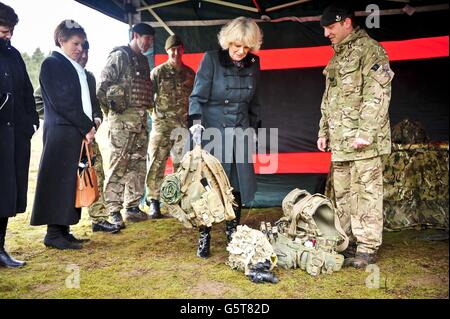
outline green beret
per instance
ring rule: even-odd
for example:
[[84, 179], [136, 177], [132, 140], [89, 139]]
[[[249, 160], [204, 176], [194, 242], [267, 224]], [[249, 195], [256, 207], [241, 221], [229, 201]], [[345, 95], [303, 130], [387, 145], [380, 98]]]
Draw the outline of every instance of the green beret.
[[154, 35], [155, 33], [155, 31], [153, 27], [146, 23], [137, 23], [139, 24], [135, 24], [132, 28], [132, 31], [141, 35]]
[[180, 46], [184, 46], [182, 41], [181, 38], [176, 35], [170, 35], [172, 36], [168, 37], [165, 43], [165, 49], [167, 50], [171, 48], [172, 47], [182, 45]]
[[334, 23], [343, 21], [347, 18], [354, 18], [354, 12], [348, 4], [342, 4], [338, 2], [337, 2], [328, 6], [324, 11], [321, 17], [320, 22], [321, 26], [323, 27], [328, 26]]

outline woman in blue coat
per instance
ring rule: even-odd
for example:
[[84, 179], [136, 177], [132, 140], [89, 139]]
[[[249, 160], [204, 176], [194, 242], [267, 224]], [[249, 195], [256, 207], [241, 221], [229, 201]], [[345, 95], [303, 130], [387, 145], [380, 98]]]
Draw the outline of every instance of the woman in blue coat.
[[6, 252], [4, 247], [6, 231], [9, 217], [13, 217], [18, 213], [22, 213], [26, 211], [29, 166], [30, 158], [30, 141], [39, 124], [38, 114], [35, 109], [32, 86], [27, 73], [25, 64], [20, 54], [10, 43], [14, 28], [18, 21], [18, 17], [12, 8], [0, 2], [0, 177], [0, 266], [14, 268], [24, 266], [25, 262], [15, 260]]
[[[234, 190], [234, 195], [239, 207], [235, 209], [236, 219], [226, 223], [227, 240], [231, 241], [231, 237], [240, 221], [242, 203], [248, 203], [253, 200], [256, 189], [256, 184], [252, 156], [254, 152], [253, 137], [259, 121], [260, 107], [258, 96], [258, 83], [260, 72], [259, 57], [250, 52], [258, 50], [262, 43], [262, 33], [257, 24], [251, 19], [240, 17], [231, 21], [221, 29], [218, 38], [222, 50], [206, 52], [200, 64], [195, 80], [193, 91], [190, 97], [189, 114], [191, 119], [202, 124], [206, 129], [203, 134], [202, 143], [208, 151], [220, 160]], [[204, 258], [209, 257], [210, 235], [210, 228], [201, 228], [197, 256]], [[213, 149], [207, 148], [214, 145]]]
[[43, 61], [40, 74], [40, 81], [45, 110], [44, 115], [43, 148], [38, 174], [35, 199], [31, 219], [31, 225], [48, 225], [44, 243], [48, 247], [60, 249], [80, 249], [82, 241], [75, 238], [69, 231], [69, 227], [79, 222], [81, 215], [81, 209], [75, 207], [76, 175], [82, 141], [84, 139], [89, 143], [93, 141], [96, 132], [93, 114], [100, 112], [94, 108], [96, 104], [92, 103], [86, 73], [83, 67], [76, 62], [83, 50], [82, 46], [86, 38], [85, 30], [73, 20], [65, 20], [58, 25], [54, 34], [55, 48], [49, 57]]

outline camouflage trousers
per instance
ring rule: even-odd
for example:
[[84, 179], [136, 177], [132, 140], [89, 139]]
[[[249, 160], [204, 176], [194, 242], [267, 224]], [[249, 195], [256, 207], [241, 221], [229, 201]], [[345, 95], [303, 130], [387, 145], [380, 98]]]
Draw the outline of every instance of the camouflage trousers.
[[337, 211], [340, 221], [342, 227], [349, 237], [350, 242], [356, 242], [357, 246], [357, 252], [366, 253], [375, 253], [378, 249], [382, 242], [383, 218], [383, 191], [382, 168], [381, 156], [372, 158], [354, 161], [338, 162], [333, 162], [333, 181]]
[[150, 158], [149, 163], [149, 167], [146, 180], [147, 190], [147, 198], [159, 200], [160, 196], [160, 189], [164, 176], [165, 169], [168, 158], [171, 154], [175, 172], [178, 168], [183, 155], [183, 151], [186, 140], [183, 136], [177, 134], [171, 139], [172, 128], [160, 130], [157, 126], [154, 126], [150, 135], [150, 148], [149, 152]]
[[97, 177], [98, 184], [98, 188], [100, 193], [100, 196], [98, 200], [88, 208], [88, 212], [93, 222], [97, 222], [108, 219], [109, 215], [105, 207], [105, 201], [103, 189], [105, 176], [104, 177], [103, 161], [101, 153], [98, 145], [95, 139], [92, 143], [92, 148], [96, 158], [94, 166]]
[[148, 144], [148, 134], [146, 129], [142, 129], [138, 132], [121, 129], [110, 128], [109, 133], [110, 147], [111, 151], [109, 165], [109, 170], [106, 179], [104, 192], [106, 207], [109, 213], [120, 211], [123, 207], [126, 208], [138, 207], [140, 200], [144, 193], [145, 186], [146, 164], [146, 160]]

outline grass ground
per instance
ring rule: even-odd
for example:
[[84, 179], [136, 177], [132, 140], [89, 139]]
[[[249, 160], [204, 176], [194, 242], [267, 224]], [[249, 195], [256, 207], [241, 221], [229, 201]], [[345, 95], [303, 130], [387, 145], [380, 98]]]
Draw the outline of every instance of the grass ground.
[[[24, 269], [10, 269], [0, 268], [0, 298], [226, 298], [424, 298], [449, 298], [449, 241], [430, 241], [429, 237], [443, 232], [435, 230], [415, 231], [411, 230], [384, 234], [384, 243], [380, 251], [378, 265], [380, 273], [378, 282], [375, 273], [346, 268], [336, 274], [313, 277], [298, 269], [294, 270], [275, 269], [280, 280], [278, 284], [253, 284], [242, 273], [230, 269], [225, 263], [228, 257], [223, 225], [217, 225], [212, 232], [212, 257], [204, 260], [195, 256], [198, 232], [183, 228], [176, 219], [148, 221], [130, 225], [119, 234], [92, 233], [87, 213], [83, 212], [81, 223], [71, 228], [77, 237], [88, 237], [92, 239], [79, 251], [61, 251], [45, 248], [42, 241], [46, 231], [45, 227], [30, 227], [29, 223], [41, 148], [41, 133], [33, 138], [28, 211], [10, 220], [7, 236], [7, 248], [13, 256], [29, 262]], [[252, 227], [258, 228], [261, 220], [274, 221], [282, 215], [281, 208], [244, 210], [242, 222]], [[107, 153], [104, 131], [100, 130], [98, 140], [106, 159]], [[368, 288], [366, 282], [379, 283], [379, 288]], [[79, 278], [79, 286], [73, 278]]]

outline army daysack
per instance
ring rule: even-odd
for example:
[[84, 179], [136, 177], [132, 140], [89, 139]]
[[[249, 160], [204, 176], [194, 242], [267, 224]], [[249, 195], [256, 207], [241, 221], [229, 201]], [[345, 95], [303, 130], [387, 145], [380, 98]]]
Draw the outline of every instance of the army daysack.
[[429, 141], [425, 128], [422, 123], [408, 119], [404, 119], [392, 127], [391, 133], [391, 137], [392, 143], [405, 144], [413, 144], [428, 143]]
[[229, 221], [235, 219], [235, 214], [233, 208], [235, 204], [232, 192], [232, 188], [228, 179], [219, 160], [205, 150], [202, 150], [199, 141], [195, 142], [195, 134], [194, 136], [194, 149], [185, 154], [176, 173], [169, 175], [165, 177], [161, 186], [161, 200], [168, 206], [169, 214], [181, 221], [186, 228], [205, 226], [210, 227], [214, 224], [225, 220]]
[[282, 203], [283, 212], [285, 216], [281, 218], [276, 222], [273, 228], [269, 224], [261, 227], [263, 232], [267, 234], [276, 254], [278, 258], [278, 265], [284, 268], [300, 268], [315, 276], [321, 273], [331, 273], [340, 270], [343, 264], [344, 257], [337, 253], [346, 249], [348, 245], [348, 237], [342, 229], [340, 225], [339, 220], [329, 199], [320, 194], [311, 194], [304, 190], [295, 189], [286, 196]]

